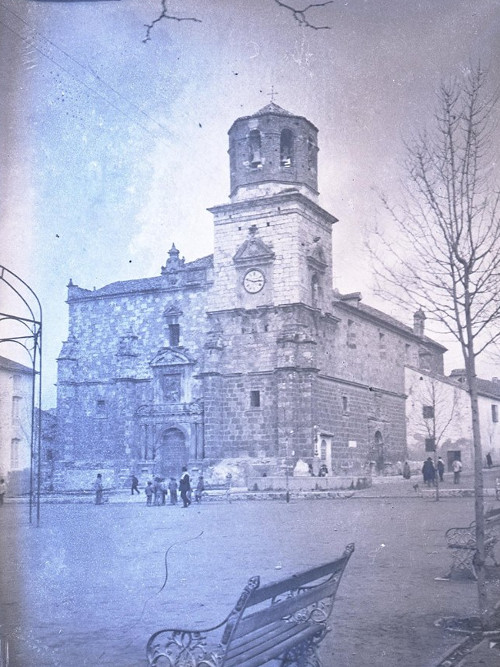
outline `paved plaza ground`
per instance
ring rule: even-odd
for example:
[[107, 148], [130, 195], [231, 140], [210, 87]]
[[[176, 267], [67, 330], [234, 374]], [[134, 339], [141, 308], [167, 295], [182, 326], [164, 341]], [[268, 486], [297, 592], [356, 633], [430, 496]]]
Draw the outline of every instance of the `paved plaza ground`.
[[[208, 627], [225, 618], [250, 575], [259, 574], [264, 584], [339, 556], [349, 541], [357, 545], [340, 586], [332, 617], [333, 631], [322, 644], [323, 667], [432, 667], [462, 638], [434, 626], [439, 617], [475, 615], [477, 598], [476, 582], [468, 580], [434, 581], [448, 571], [450, 562], [443, 533], [451, 526], [467, 525], [473, 518], [473, 498], [443, 498], [439, 502], [417, 495], [411, 485], [399, 483], [378, 486], [345, 499], [274, 501], [214, 501], [184, 509], [179, 506], [146, 507], [143, 497], [124, 496], [99, 507], [88, 503], [43, 504], [40, 527], [29, 526], [27, 504], [12, 501], [0, 509], [1, 550], [0, 557], [0, 634], [9, 641], [10, 667], [79, 666], [139, 667], [145, 665], [145, 646], [150, 633], [162, 627]], [[493, 599], [500, 599], [500, 583], [494, 575], [488, 583]], [[168, 578], [165, 585], [165, 551], [174, 544], [168, 555]], [[467, 662], [467, 667], [478, 664], [493, 666], [496, 662]], [[492, 497], [488, 504], [500, 506]]]

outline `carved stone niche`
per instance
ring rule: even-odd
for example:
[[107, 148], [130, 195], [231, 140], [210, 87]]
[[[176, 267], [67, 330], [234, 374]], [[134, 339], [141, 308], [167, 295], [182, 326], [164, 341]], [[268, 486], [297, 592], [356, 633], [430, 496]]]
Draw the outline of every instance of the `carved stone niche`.
[[196, 361], [187, 353], [187, 351], [165, 347], [160, 349], [150, 363], [153, 371], [154, 385], [154, 397], [155, 403], [171, 403], [190, 402], [190, 396], [192, 369]]

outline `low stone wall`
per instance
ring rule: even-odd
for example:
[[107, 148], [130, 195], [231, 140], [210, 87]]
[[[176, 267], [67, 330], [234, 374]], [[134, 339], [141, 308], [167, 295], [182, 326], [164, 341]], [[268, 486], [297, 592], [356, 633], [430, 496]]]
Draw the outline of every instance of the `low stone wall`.
[[[288, 479], [288, 491], [293, 492], [324, 491], [337, 490], [353, 490], [366, 488], [372, 485], [371, 478], [362, 476], [330, 476], [322, 477], [300, 476], [290, 476]], [[268, 476], [264, 477], [248, 477], [248, 491], [282, 491], [287, 489], [287, 482], [285, 476]]]

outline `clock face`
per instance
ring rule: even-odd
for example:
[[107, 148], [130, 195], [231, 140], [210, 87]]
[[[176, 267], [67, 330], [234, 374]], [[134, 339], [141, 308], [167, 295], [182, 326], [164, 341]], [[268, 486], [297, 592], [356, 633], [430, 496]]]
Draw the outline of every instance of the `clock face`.
[[250, 269], [245, 275], [243, 281], [243, 285], [246, 291], [252, 294], [258, 293], [264, 287], [265, 281], [265, 277], [261, 270], [255, 269]]

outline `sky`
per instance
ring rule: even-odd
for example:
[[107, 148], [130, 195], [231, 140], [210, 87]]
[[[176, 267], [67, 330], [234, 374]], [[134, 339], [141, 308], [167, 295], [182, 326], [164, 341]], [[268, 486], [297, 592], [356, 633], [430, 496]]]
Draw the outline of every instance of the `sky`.
[[[334, 286], [344, 292], [361, 291], [363, 300], [411, 324], [413, 312], [403, 313], [375, 296], [373, 273], [363, 240], [373, 226], [390, 229], [377, 192], [382, 191], [397, 199], [407, 139], [431, 120], [438, 83], [452, 76], [460, 76], [478, 59], [489, 68], [492, 85], [500, 85], [500, 0], [342, 0], [309, 12], [311, 20], [330, 29], [316, 30], [300, 26], [290, 13], [271, 0], [180, 0], [167, 3], [171, 13], [198, 18], [200, 22], [159, 21], [145, 43], [146, 25], [159, 15], [161, 0], [0, 0], [0, 264], [20, 275], [35, 291], [43, 306], [44, 408], [55, 407], [56, 358], [67, 335], [67, 283], [91, 289], [116, 281], [158, 275], [173, 242], [188, 261], [213, 252], [212, 219], [206, 208], [229, 201], [228, 129], [237, 117], [251, 114], [269, 103], [272, 89], [276, 104], [313, 122], [319, 129], [319, 176], [320, 204], [339, 219], [333, 230]], [[450, 339], [434, 331], [430, 322], [427, 332], [448, 347], [446, 370], [464, 365]], [[486, 358], [479, 366], [482, 377], [500, 376], [500, 369]], [[13, 357], [4, 345], [0, 355]]]

